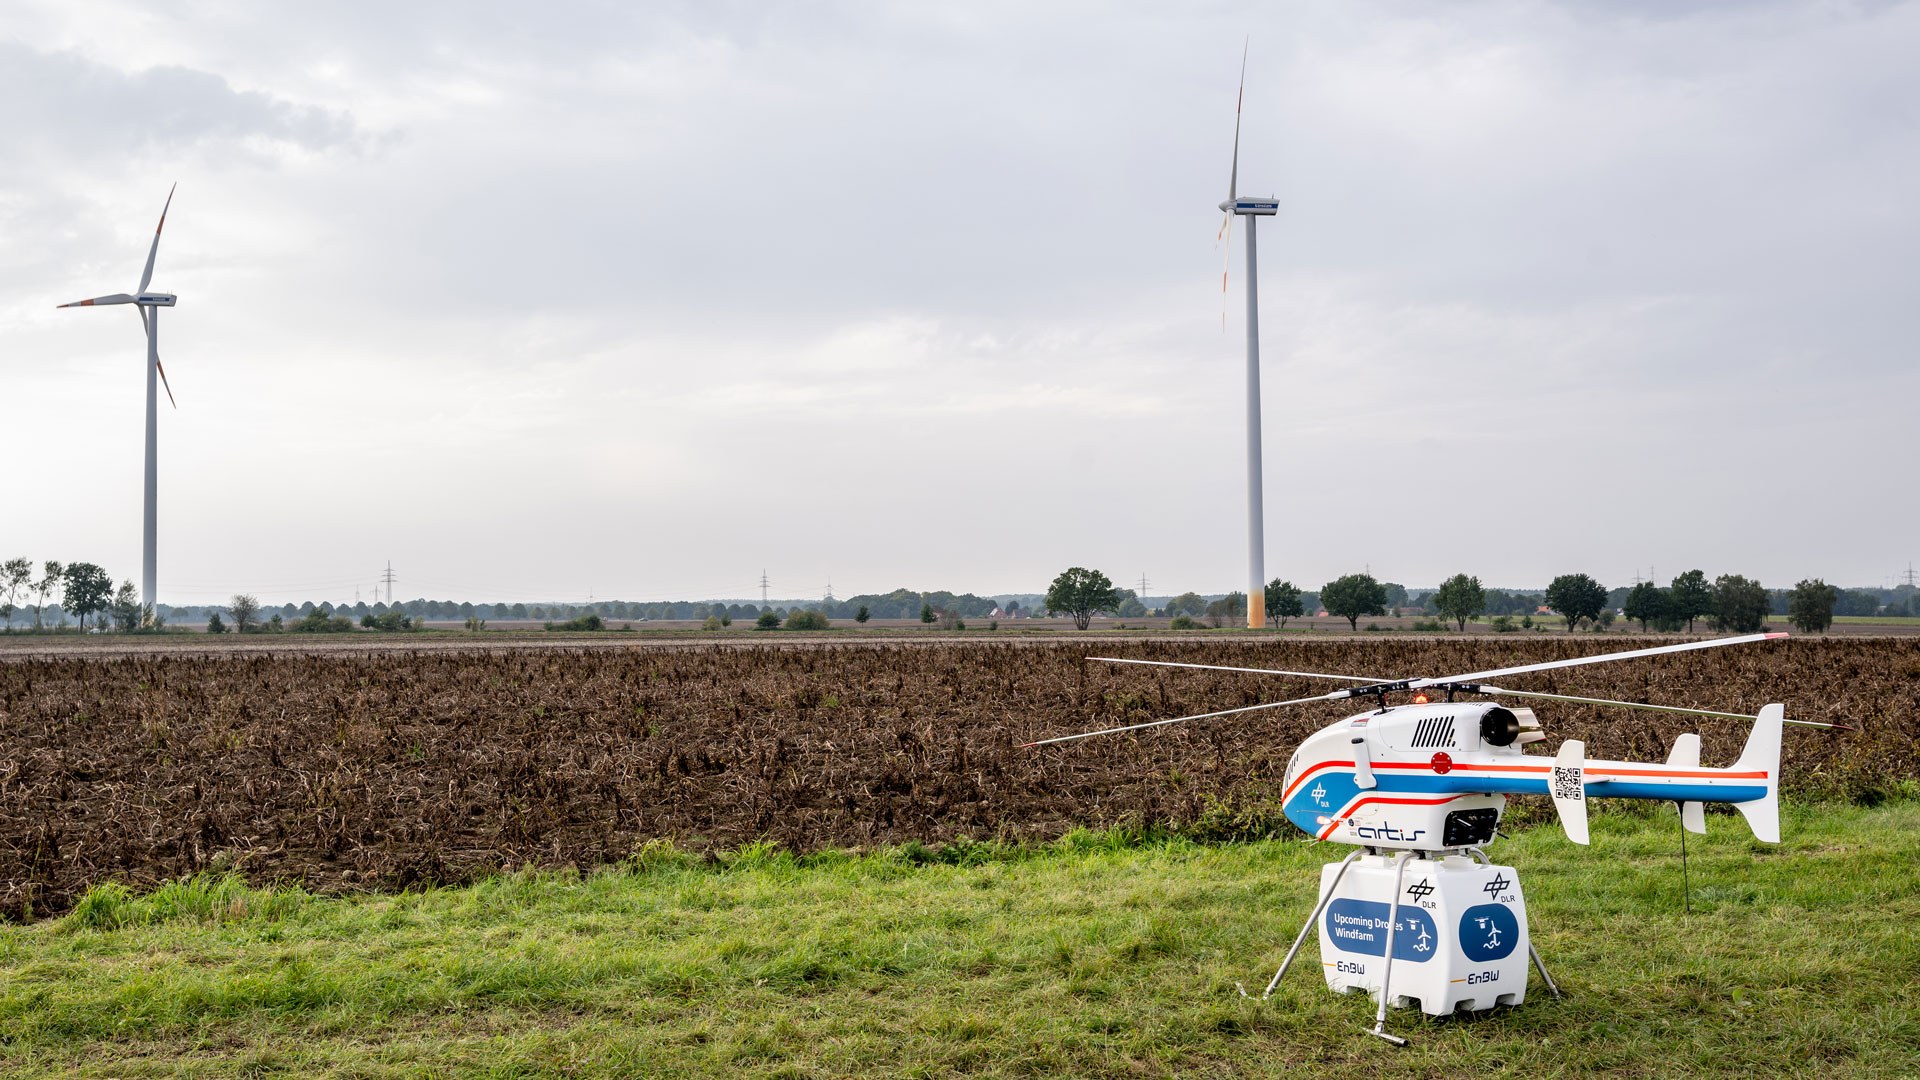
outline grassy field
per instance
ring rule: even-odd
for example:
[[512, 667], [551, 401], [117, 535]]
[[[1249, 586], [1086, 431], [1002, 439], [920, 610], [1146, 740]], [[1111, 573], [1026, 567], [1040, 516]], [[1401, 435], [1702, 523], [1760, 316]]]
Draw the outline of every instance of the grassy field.
[[1920, 801], [1867, 808], [1838, 804], [1788, 807], [1782, 846], [1756, 845], [1736, 818], [1716, 816], [1692, 848], [1692, 914], [1684, 913], [1673, 811], [1599, 814], [1592, 849], [1570, 846], [1551, 825], [1524, 829], [1491, 853], [1520, 867], [1537, 943], [1568, 996], [1556, 1002], [1535, 979], [1521, 1009], [1434, 1024], [1400, 1012], [1389, 1023], [1415, 1042], [1400, 1050], [1364, 1036], [1371, 1003], [1327, 992], [1312, 962], [1296, 969], [1272, 1001], [1241, 998], [1236, 982], [1258, 993], [1311, 902], [1316, 868], [1346, 849], [1286, 840], [1220, 845], [1087, 832], [1039, 847], [965, 846], [793, 857], [759, 846], [708, 860], [657, 847], [596, 875], [512, 874], [460, 889], [326, 899], [205, 876], [140, 897], [102, 886], [62, 920], [0, 927], [0, 1071], [7, 1075], [153, 1076], [676, 1075], [858, 1076], [1059, 1075], [1675, 1076], [1724, 1075], [1912, 1076], [1920, 1065]]

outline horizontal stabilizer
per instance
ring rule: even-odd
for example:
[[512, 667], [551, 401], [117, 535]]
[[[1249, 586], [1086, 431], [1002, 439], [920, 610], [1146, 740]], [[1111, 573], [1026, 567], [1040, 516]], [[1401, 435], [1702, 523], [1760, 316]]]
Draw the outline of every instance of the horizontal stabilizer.
[[[1670, 767], [1690, 770], [1699, 768], [1701, 753], [1701, 740], [1697, 733], [1684, 733], [1676, 737], [1667, 762]], [[1686, 830], [1698, 834], [1705, 834], [1704, 804], [1699, 801], [1682, 801], [1680, 805], [1681, 823]]]
[[1698, 835], [1704, 835], [1705, 831], [1704, 812], [1704, 804], [1699, 801], [1686, 801], [1680, 804], [1681, 822], [1684, 829]]
[[1590, 843], [1585, 792], [1585, 760], [1584, 743], [1580, 740], [1567, 740], [1560, 748], [1551, 771], [1549, 792], [1567, 837], [1575, 843], [1585, 845]]

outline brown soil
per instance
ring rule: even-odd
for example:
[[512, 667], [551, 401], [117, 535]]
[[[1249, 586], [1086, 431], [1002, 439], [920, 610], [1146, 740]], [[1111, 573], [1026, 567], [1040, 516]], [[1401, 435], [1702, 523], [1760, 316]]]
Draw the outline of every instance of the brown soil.
[[[1274, 828], [1274, 785], [1303, 735], [1354, 710], [1335, 703], [1244, 715], [1034, 750], [1018, 744], [1040, 737], [1323, 692], [1330, 686], [1287, 678], [1119, 667], [1083, 660], [1088, 645], [1045, 638], [988, 643], [824, 642], [806, 644], [558, 646], [295, 652], [246, 650], [21, 656], [0, 661], [0, 915], [13, 918], [62, 910], [90, 885], [113, 878], [140, 885], [232, 865], [256, 880], [294, 880], [322, 890], [462, 881], [509, 865], [591, 866], [621, 859], [652, 837], [706, 850], [765, 838], [798, 850], [973, 838], [1047, 839], [1075, 826], [1151, 823], [1231, 834]], [[1748, 712], [1784, 700], [1791, 718], [1848, 720], [1864, 730], [1849, 735], [1790, 728], [1784, 774], [1788, 788], [1875, 798], [1920, 774], [1912, 691], [1920, 674], [1920, 639], [1789, 640], [1531, 676], [1524, 688]], [[1450, 673], [1621, 647], [1629, 643], [1577, 637], [1102, 642], [1100, 652], [1190, 661], [1397, 676]], [[1585, 737], [1592, 757], [1659, 759], [1689, 718], [1541, 703], [1539, 713], [1554, 737]], [[1710, 764], [1730, 760], [1745, 736], [1740, 721], [1700, 721]]]

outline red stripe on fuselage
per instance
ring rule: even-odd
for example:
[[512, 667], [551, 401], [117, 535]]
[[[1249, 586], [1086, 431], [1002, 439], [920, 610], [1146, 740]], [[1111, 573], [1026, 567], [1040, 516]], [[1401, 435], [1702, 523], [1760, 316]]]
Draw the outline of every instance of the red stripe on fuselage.
[[[1588, 768], [1584, 771], [1593, 776], [1643, 776], [1685, 778], [1764, 779], [1769, 775], [1766, 770], [1737, 772], [1725, 769], [1678, 769], [1650, 763], [1641, 768], [1619, 767]], [[1452, 771], [1498, 774], [1527, 773], [1546, 773], [1552, 768], [1551, 760], [1541, 759], [1543, 764], [1509, 765], [1453, 762]], [[1414, 762], [1374, 762], [1371, 767], [1375, 770], [1431, 771], [1430, 761]]]
[[1349, 819], [1361, 808], [1369, 804], [1376, 803], [1395, 805], [1437, 805], [1470, 796], [1466, 794], [1450, 794], [1436, 798], [1394, 798], [1378, 796], [1365, 797], [1357, 799], [1344, 808], [1342, 813], [1332, 818], [1324, 829], [1317, 835], [1317, 839], [1326, 839], [1342, 821]]
[[1354, 762], [1350, 760], [1344, 761], [1323, 761], [1308, 768], [1284, 791], [1282, 799], [1283, 803], [1291, 797], [1301, 784], [1318, 772], [1328, 769], [1335, 768], [1354, 769]]

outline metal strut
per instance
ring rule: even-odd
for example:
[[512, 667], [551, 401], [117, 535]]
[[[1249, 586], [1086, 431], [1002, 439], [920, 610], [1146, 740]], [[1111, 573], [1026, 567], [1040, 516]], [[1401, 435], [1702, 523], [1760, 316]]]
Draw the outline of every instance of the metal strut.
[[1353, 861], [1365, 853], [1365, 849], [1357, 848], [1339, 864], [1339, 868], [1332, 880], [1322, 892], [1313, 911], [1299, 932], [1280, 966], [1262, 994], [1262, 1001], [1270, 998], [1299, 951], [1307, 935], [1318, 923], [1320, 916], [1335, 894], [1338, 884]]
[[1406, 851], [1395, 857], [1395, 880], [1393, 897], [1389, 909], [1389, 922], [1385, 947], [1385, 964], [1383, 970], [1375, 1025], [1368, 1033], [1398, 1046], [1408, 1046], [1408, 1039], [1385, 1032], [1385, 1020], [1391, 998], [1390, 982], [1394, 956], [1394, 948], [1405, 863], [1415, 852]]

